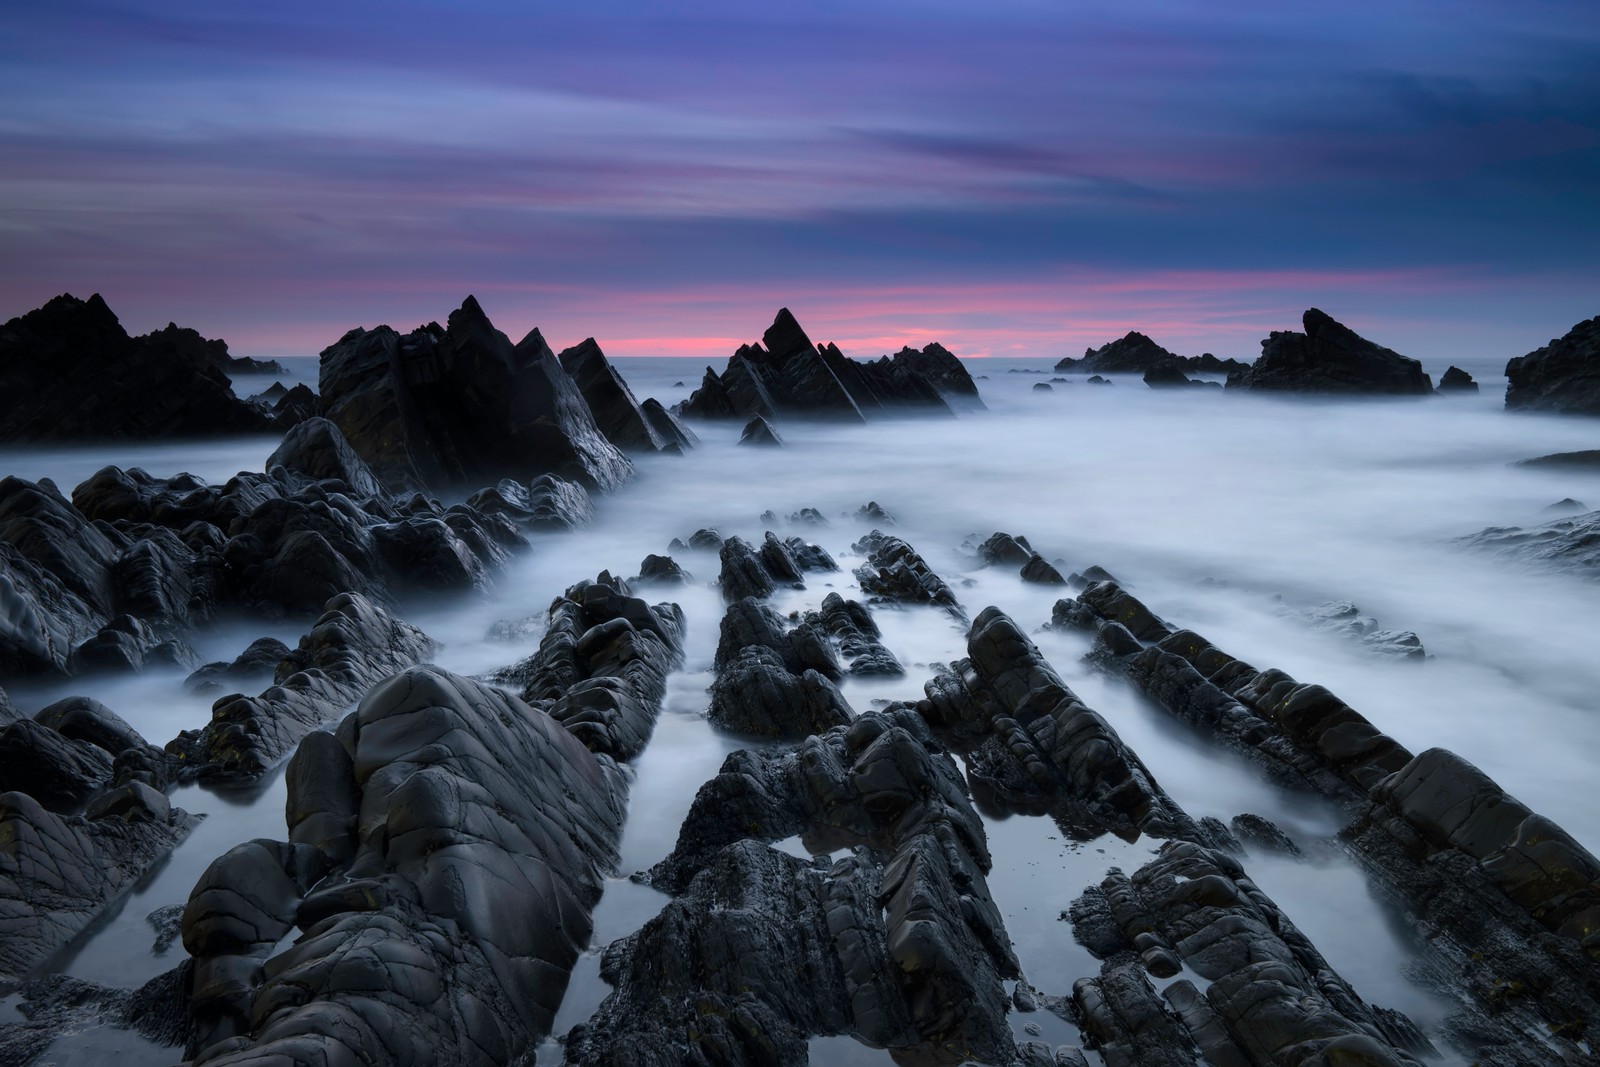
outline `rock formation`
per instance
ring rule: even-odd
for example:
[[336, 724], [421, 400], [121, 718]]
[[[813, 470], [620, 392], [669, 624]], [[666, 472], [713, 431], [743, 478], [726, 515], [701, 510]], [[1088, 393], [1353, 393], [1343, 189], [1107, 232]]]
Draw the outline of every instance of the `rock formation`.
[[1084, 357], [1078, 359], [1064, 358], [1055, 364], [1054, 369], [1059, 372], [1070, 371], [1089, 374], [1118, 373], [1144, 373], [1164, 364], [1169, 364], [1181, 372], [1185, 370], [1198, 373], [1225, 374], [1246, 369], [1248, 365], [1236, 360], [1222, 360], [1209, 353], [1194, 357], [1179, 357], [1139, 331], [1131, 331], [1123, 337], [1100, 347], [1086, 349]]
[[1394, 395], [1425, 395], [1433, 392], [1432, 383], [1418, 362], [1367, 340], [1314, 307], [1303, 314], [1304, 333], [1275, 331], [1262, 341], [1262, 356], [1247, 370], [1229, 374], [1227, 388], [1302, 393]]
[[1508, 381], [1505, 403], [1507, 409], [1551, 411], [1570, 414], [1600, 414], [1600, 316], [1577, 324], [1567, 334], [1524, 356], [1509, 360], [1505, 370]]
[[[560, 353], [559, 362], [581, 392], [600, 430], [619, 449], [646, 452], [680, 452], [689, 445], [688, 437], [673, 417], [657, 404], [655, 417], [646, 413], [623, 378], [607, 359], [594, 339], [589, 338], [579, 344]], [[658, 424], [669, 432], [663, 433]]]

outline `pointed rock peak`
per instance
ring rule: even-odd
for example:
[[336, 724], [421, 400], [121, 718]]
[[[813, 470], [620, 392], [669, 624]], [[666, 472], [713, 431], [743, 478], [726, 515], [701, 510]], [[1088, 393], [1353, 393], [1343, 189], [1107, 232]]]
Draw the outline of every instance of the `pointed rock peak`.
[[449, 316], [447, 329], [454, 331], [482, 326], [492, 329], [492, 324], [474, 296], [469, 294], [458, 309]]
[[798, 352], [814, 348], [813, 344], [788, 308], [784, 307], [779, 310], [773, 324], [763, 335], [763, 341], [767, 349], [774, 357], [783, 358]]
[[1347, 329], [1343, 325], [1321, 310], [1314, 307], [1306, 310], [1301, 318], [1306, 334], [1311, 335], [1329, 327]]
[[539, 359], [547, 357], [555, 358], [552, 350], [542, 335], [541, 331], [535, 326], [516, 346], [516, 353], [526, 361]]

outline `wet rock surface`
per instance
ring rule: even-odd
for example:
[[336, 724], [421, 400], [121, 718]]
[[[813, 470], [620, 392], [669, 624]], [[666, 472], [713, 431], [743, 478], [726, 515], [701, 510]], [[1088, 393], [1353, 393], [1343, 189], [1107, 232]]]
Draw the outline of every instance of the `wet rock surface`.
[[855, 575], [864, 593], [881, 601], [933, 605], [943, 608], [964, 623], [965, 615], [952, 589], [906, 541], [875, 529], [852, 546], [852, 550], [867, 556], [867, 562], [856, 569]]
[[1551, 411], [1574, 414], [1600, 414], [1600, 316], [1577, 324], [1566, 334], [1543, 347], [1507, 363], [1505, 373], [1508, 380], [1505, 401], [1506, 409]]
[[[548, 1030], [572, 964], [588, 941], [590, 910], [600, 895], [602, 874], [613, 864], [622, 817], [622, 777], [611, 758], [592, 754], [551, 717], [496, 689], [434, 669], [413, 668], [375, 687], [334, 735], [299, 751], [289, 770], [290, 843], [252, 842], [222, 856], [203, 876], [185, 910], [183, 941], [194, 957], [193, 1009], [198, 1027], [189, 1051], [211, 1064], [278, 1062], [505, 1063], [515, 1059]], [[297, 926], [302, 934], [291, 948], [271, 955], [276, 940]]]
[[824, 630], [835, 642], [848, 674], [860, 677], [897, 677], [905, 674], [905, 670], [897, 658], [882, 642], [882, 634], [867, 608], [853, 600], [847, 600], [837, 593], [829, 593], [823, 600], [819, 610], [805, 613], [808, 624]]
[[1391, 395], [1425, 395], [1433, 392], [1432, 384], [1419, 363], [1364, 338], [1314, 307], [1303, 313], [1304, 332], [1276, 331], [1262, 341], [1262, 354], [1249, 369], [1229, 374], [1227, 388], [1286, 392]]
[[1600, 511], [1589, 512], [1557, 518], [1542, 524], [1525, 527], [1492, 527], [1461, 539], [1461, 543], [1522, 563], [1539, 567], [1570, 571], [1591, 578], [1600, 576]]
[[853, 712], [835, 685], [843, 673], [826, 631], [816, 622], [805, 620], [788, 630], [776, 612], [751, 596], [731, 604], [723, 617], [715, 662], [717, 676], [712, 686], [708, 716], [713, 726], [741, 737], [794, 741], [851, 722]]
[[536, 329], [513, 347], [470, 295], [443, 328], [434, 323], [403, 335], [388, 327], [353, 330], [321, 353], [319, 392], [325, 417], [337, 424], [350, 444], [388, 489], [407, 490], [431, 486], [479, 486], [548, 472], [606, 492], [630, 478], [633, 465], [601, 432], [583, 395]]
[[0, 327], [0, 396], [27, 397], [26, 404], [8, 404], [0, 416], [0, 441], [20, 441], [220, 435], [270, 431], [273, 418], [235, 396], [225, 369], [228, 359], [224, 342], [204, 340], [196, 331], [174, 327], [131, 338], [98, 293], [83, 301], [66, 293]]

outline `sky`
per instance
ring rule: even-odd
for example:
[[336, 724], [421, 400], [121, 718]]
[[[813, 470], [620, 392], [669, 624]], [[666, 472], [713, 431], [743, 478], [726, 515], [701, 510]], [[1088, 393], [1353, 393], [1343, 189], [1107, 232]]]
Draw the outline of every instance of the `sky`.
[[338, 2], [85, 4], [11, 4], [0, 26], [0, 320], [63, 292], [103, 294], [132, 333], [178, 321], [254, 356], [315, 354], [352, 327], [441, 321], [470, 292], [514, 340], [535, 325], [559, 348], [593, 335], [610, 355], [680, 355], [718, 362], [789, 305], [812, 335], [863, 358], [938, 339], [962, 356], [1063, 356], [1139, 328], [1176, 351], [1253, 359], [1268, 330], [1294, 328], [1313, 304], [1380, 342], [1424, 360], [1519, 355], [1600, 312], [1600, 4], [1593, 0], [1272, 2], [934, 0], [768, 5], [741, 3]]

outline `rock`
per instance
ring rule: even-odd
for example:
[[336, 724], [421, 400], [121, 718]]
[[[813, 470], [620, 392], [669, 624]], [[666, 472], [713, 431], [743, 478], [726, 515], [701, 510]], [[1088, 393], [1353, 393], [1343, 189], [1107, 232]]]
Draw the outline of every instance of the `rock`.
[[503, 515], [524, 526], [536, 529], [569, 530], [587, 525], [593, 520], [593, 504], [588, 492], [580, 484], [545, 473], [534, 479], [526, 489], [511, 479], [503, 480], [495, 487], [481, 490], [468, 498], [468, 505], [486, 514]]
[[[434, 669], [414, 667], [373, 688], [337, 733], [337, 746], [302, 750], [344, 763], [341, 808], [353, 814], [349, 832], [328, 851], [313, 845], [261, 842], [235, 849], [212, 865], [189, 900], [183, 942], [194, 957], [195, 1056], [210, 1065], [282, 1062], [447, 1062], [473, 1067], [516, 1061], [548, 1032], [572, 965], [588, 944], [592, 909], [613, 864], [623, 816], [624, 778], [609, 757], [593, 755], [550, 717], [496, 689]], [[291, 763], [288, 812], [310, 811], [329, 802], [304, 791], [323, 789], [326, 774], [304, 774]], [[304, 932], [294, 945], [273, 956], [268, 941], [299, 924]]]
[[170, 437], [264, 432], [272, 427], [272, 418], [234, 395], [228, 377], [216, 360], [215, 345], [226, 360], [226, 346], [174, 326], [137, 338], [130, 337], [98, 293], [84, 301], [67, 294], [0, 326], [0, 395], [29, 398], [26, 404], [11, 404], [0, 418], [0, 441]]
[[1285, 392], [1390, 395], [1422, 395], [1432, 393], [1432, 384], [1419, 363], [1363, 338], [1314, 307], [1303, 314], [1304, 333], [1276, 331], [1262, 341], [1262, 356], [1247, 370], [1228, 375], [1228, 388]]
[[824, 631], [837, 643], [839, 652], [846, 662], [846, 673], [860, 677], [897, 677], [905, 675], [904, 668], [890, 650], [882, 644], [880, 630], [865, 607], [854, 600], [846, 600], [837, 593], [830, 593], [824, 598], [819, 611], [806, 613], [806, 622]]
[[1314, 629], [1339, 635], [1359, 642], [1373, 651], [1388, 658], [1421, 660], [1427, 656], [1419, 637], [1413, 632], [1382, 629], [1376, 619], [1361, 614], [1357, 606], [1348, 601], [1334, 601], [1295, 613]]
[[389, 327], [353, 330], [322, 352], [319, 391], [324, 412], [387, 488], [401, 490], [429, 486], [472, 486], [548, 472], [602, 491], [614, 489], [632, 475], [632, 464], [601, 434], [581, 393], [535, 329], [515, 347], [490, 321], [470, 295], [442, 330], [435, 323], [402, 336]]
[[731, 357], [721, 376], [708, 367], [701, 385], [679, 409], [682, 415], [711, 419], [801, 417], [839, 419], [854, 422], [876, 415], [906, 411], [927, 411], [950, 414], [952, 407], [982, 408], [974, 382], [957, 358], [936, 343], [919, 351], [908, 347], [895, 355], [867, 363], [850, 360], [834, 345], [815, 346], [786, 307], [763, 336], [763, 344], [744, 345]]
[[1049, 383], [1035, 383], [1032, 387], [1032, 392], [1041, 392], [1048, 393], [1053, 391], [1053, 388]]
[[1115, 384], [1110, 380], [1098, 374], [1090, 376], [1086, 381], [1086, 384], [1107, 385]]
[[1302, 851], [1289, 836], [1270, 820], [1258, 815], [1243, 813], [1231, 819], [1231, 829], [1241, 843], [1254, 849], [1269, 853], [1298, 857], [1302, 855]]
[[794, 588], [804, 588], [804, 583], [792, 556], [786, 556], [786, 548], [774, 539], [764, 542], [759, 555], [741, 538], [734, 536], [723, 543], [719, 553], [721, 565], [719, 583], [725, 600], [731, 603], [747, 597], [766, 598], [781, 584]]
[[[1210, 1064], [1305, 1064], [1307, 1051], [1320, 1050], [1324, 1064], [1345, 1062], [1398, 1067], [1418, 1064], [1412, 1053], [1430, 1054], [1434, 1051], [1411, 1022], [1395, 1011], [1380, 1013], [1365, 1004], [1269, 897], [1253, 884], [1233, 858], [1189, 842], [1167, 842], [1152, 861], [1128, 877], [1117, 870], [1072, 907], [1073, 923], [1091, 922], [1098, 931], [1114, 924], [1123, 942], [1108, 959], [1100, 981], [1080, 980], [1073, 991], [1090, 1033], [1109, 1063], [1193, 1063], [1181, 1039], [1189, 1037]], [[1157, 977], [1177, 976], [1181, 964], [1209, 983], [1203, 995], [1187, 979], [1171, 984], [1164, 993], [1172, 1011], [1163, 1011], [1143, 975], [1128, 965], [1136, 961]], [[1091, 951], [1103, 956], [1107, 944], [1090, 944]]]
[[[10, 792], [0, 793], [0, 988], [10, 988], [94, 921], [108, 904], [131, 887], [193, 829], [198, 820], [180, 809], [167, 808], [165, 818], [123, 818], [120, 806], [79, 816], [51, 812], [34, 797], [14, 789], [17, 782], [9, 773], [4, 777]], [[2, 750], [16, 751], [9, 736]], [[94, 747], [79, 741], [80, 751]]]
[[148, 1056], [148, 1045], [167, 1046], [169, 1058], [180, 1058], [190, 1032], [186, 988], [189, 968], [182, 964], [132, 990], [113, 988], [60, 974], [53, 974], [24, 983], [17, 991], [15, 1003], [19, 1021], [0, 1025], [0, 1062], [17, 1067], [28, 1067], [41, 1062], [77, 1062], [85, 1052], [92, 1058], [103, 1049], [117, 1049], [113, 1056], [125, 1056], [134, 1047]]
[[145, 747], [146, 741], [133, 727], [108, 707], [90, 697], [78, 696], [57, 701], [38, 712], [34, 717], [34, 721], [73, 741], [85, 742], [99, 748], [112, 758], [131, 749]]
[[1573, 514], [1585, 512], [1591, 510], [1583, 503], [1570, 497], [1556, 502], [1540, 510], [1545, 513], [1558, 514]]
[[1508, 381], [1505, 404], [1507, 409], [1542, 410], [1573, 414], [1600, 414], [1600, 316], [1577, 324], [1567, 334], [1524, 356], [1509, 360], [1505, 370]]
[[1197, 384], [1185, 375], [1181, 366], [1176, 360], [1166, 360], [1152, 365], [1143, 373], [1143, 381], [1148, 387], [1160, 389], [1178, 387], [1185, 387]]
[[815, 508], [805, 507], [796, 512], [789, 515], [787, 520], [792, 524], [826, 528], [830, 525], [826, 517]]
[[1574, 571], [1588, 577], [1600, 576], [1600, 510], [1551, 520], [1539, 525], [1527, 527], [1492, 527], [1460, 539], [1459, 543], [1488, 550], [1500, 556], [1531, 565]]
[[665, 443], [662, 451], [680, 453], [698, 445], [699, 441], [698, 437], [678, 420], [679, 419], [654, 398], [647, 398], [641, 405], [641, 411], [647, 423]]
[[1585, 450], [1552, 454], [1520, 461], [1514, 465], [1521, 467], [1544, 468], [1561, 470], [1600, 471], [1600, 450]]
[[94, 744], [68, 738], [38, 722], [23, 719], [8, 724], [0, 732], [0, 779], [8, 789], [21, 790], [51, 811], [69, 813], [79, 810], [90, 797], [111, 780], [112, 756]]
[[275, 428], [287, 430], [318, 415], [320, 411], [320, 401], [315, 392], [304, 384], [298, 384], [288, 390], [273, 404], [271, 409], [275, 417]]
[[797, 535], [784, 540], [783, 544], [788, 554], [800, 572], [836, 572], [840, 569], [829, 553], [819, 545], [806, 542]]
[[717, 531], [703, 528], [694, 532], [690, 537], [686, 547], [699, 550], [720, 552], [726, 542]]
[[1065, 358], [1055, 365], [1054, 370], [1108, 373], [1130, 372], [1141, 373], [1160, 363], [1179, 359], [1173, 354], [1139, 331], [1131, 331], [1124, 336], [1097, 349], [1087, 349], [1082, 359]]
[[343, 490], [359, 498], [382, 496], [384, 491], [369, 467], [344, 439], [336, 424], [324, 418], [314, 417], [300, 423], [288, 432], [283, 442], [266, 460], [265, 469], [281, 466], [291, 473], [301, 475], [314, 481], [335, 480], [342, 484]]
[[682, 664], [683, 612], [674, 604], [649, 605], [601, 575], [601, 581], [577, 583], [553, 602], [537, 652], [529, 659], [496, 675], [496, 681], [520, 686], [523, 700], [546, 712], [594, 752], [622, 761], [633, 759], [649, 742], [665, 691], [667, 675]]
[[279, 663], [290, 654], [290, 649], [276, 638], [264, 637], [253, 642], [232, 662], [221, 661], [208, 664], [193, 672], [185, 681], [185, 688], [191, 692], [207, 692], [219, 690], [228, 685], [273, 677]]
[[1019, 536], [1015, 537], [1003, 532], [996, 532], [976, 547], [976, 552], [986, 565], [1002, 564], [1015, 566], [1026, 563], [1034, 554], [1025, 537]]
[[875, 501], [870, 501], [857, 510], [854, 516], [866, 524], [882, 526], [895, 526], [895, 518]]
[[1067, 581], [1054, 566], [1037, 553], [1033, 553], [1021, 568], [1020, 575], [1023, 581], [1035, 584], [1065, 586]]
[[[606, 358], [596, 341], [592, 337], [560, 353], [559, 362], [581, 392], [600, 430], [617, 448], [646, 452], [665, 452], [675, 444], [680, 451], [684, 444], [682, 437], [669, 437], [660, 433], [645, 414], [628, 385]], [[663, 409], [662, 415], [671, 420]]]
[[1479, 387], [1470, 374], [1458, 367], [1451, 365], [1441, 377], [1437, 390], [1440, 394], [1459, 393], [1475, 393], [1479, 392]]
[[875, 529], [852, 546], [852, 550], [867, 555], [867, 562], [853, 572], [864, 593], [887, 601], [930, 604], [942, 607], [954, 617], [965, 623], [965, 615], [952, 590], [913, 548], [900, 538], [885, 534]]
[[758, 446], [782, 446], [782, 439], [768, 421], [760, 415], [753, 415], [746, 424], [740, 436], [739, 444]]
[[720, 673], [712, 686], [708, 716], [713, 726], [737, 736], [765, 740], [797, 740], [851, 722], [853, 712], [834, 684], [814, 669], [795, 674], [785, 668], [782, 657], [770, 649], [758, 646], [745, 649]]
[[658, 583], [663, 584], [687, 584], [693, 581], [692, 575], [685, 571], [669, 556], [650, 554], [641, 561], [639, 575], [632, 580], [632, 584]]
[[181, 780], [245, 782], [256, 780], [277, 765], [308, 732], [340, 715], [373, 684], [432, 655], [437, 645], [420, 630], [397, 619], [358, 594], [348, 593], [330, 598], [320, 619], [276, 669], [276, 683], [254, 698], [236, 694], [217, 700], [210, 721], [202, 730], [185, 731], [166, 746]]
[[[671, 855], [649, 873], [650, 884], [681, 894], [641, 931], [608, 949], [601, 971], [617, 990], [591, 1022], [568, 1039], [568, 1063], [679, 1063], [708, 1048], [711, 1062], [743, 1062], [741, 1048], [761, 1063], [804, 1063], [804, 1037], [817, 1033], [849, 1033], [917, 1060], [934, 1049], [983, 1062], [1008, 1063], [1014, 1052], [1005, 1020], [1009, 999], [1002, 981], [1019, 973], [984, 877], [990, 863], [980, 822], [962, 788], [959, 771], [915, 714], [903, 709], [870, 713], [791, 748], [735, 751], [697, 795]], [[818, 852], [852, 847], [857, 853], [827, 868], [792, 859], [761, 844], [798, 834]], [[683, 961], [681, 966], [660, 967], [649, 960]], [[727, 1060], [714, 1050], [734, 1048]]]

